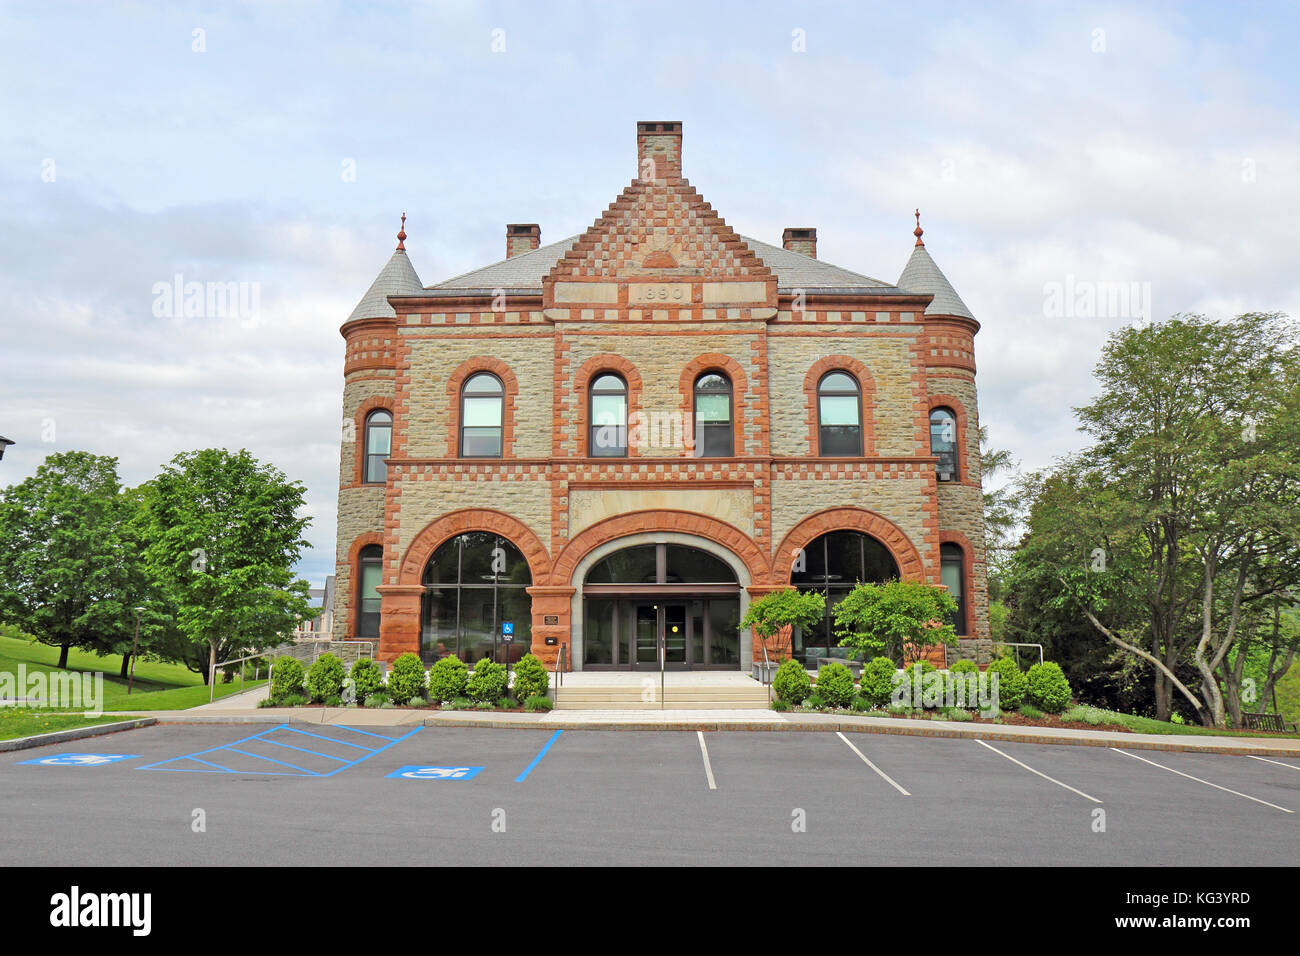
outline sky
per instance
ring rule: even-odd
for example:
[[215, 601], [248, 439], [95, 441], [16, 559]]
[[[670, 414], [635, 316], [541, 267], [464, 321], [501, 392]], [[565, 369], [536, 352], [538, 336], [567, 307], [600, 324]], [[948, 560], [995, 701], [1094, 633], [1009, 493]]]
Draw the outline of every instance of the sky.
[[[144, 482], [178, 452], [207, 447], [245, 448], [306, 485], [311, 547], [299, 569], [316, 587], [333, 571], [343, 360], [340, 326], [390, 255], [403, 211], [410, 258], [425, 284], [501, 259], [506, 222], [540, 222], [544, 244], [583, 232], [636, 174], [635, 122], [682, 120], [684, 173], [737, 232], [779, 245], [784, 226], [816, 226], [819, 259], [894, 283], [912, 250], [913, 209], [920, 207], [927, 248], [983, 326], [976, 340], [981, 423], [1026, 468], [1040, 468], [1084, 444], [1072, 410], [1095, 394], [1092, 370], [1109, 332], [1182, 312], [1224, 317], [1255, 310], [1300, 315], [1300, 70], [1293, 52], [1300, 14], [1297, 4], [704, 4], [656, 3], [0, 3], [0, 434], [16, 442], [0, 462], [0, 484], [22, 481], [49, 453], [76, 449], [117, 456], [125, 484]], [[169, 314], [176, 283], [242, 292], [242, 307], [225, 314]]]

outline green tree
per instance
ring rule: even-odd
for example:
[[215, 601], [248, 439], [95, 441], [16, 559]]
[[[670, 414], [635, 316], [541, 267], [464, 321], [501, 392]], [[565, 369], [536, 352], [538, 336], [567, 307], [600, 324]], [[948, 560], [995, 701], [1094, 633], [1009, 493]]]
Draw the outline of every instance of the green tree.
[[75, 451], [49, 455], [31, 478], [0, 491], [0, 614], [44, 643], [60, 647], [59, 667], [66, 667], [70, 648], [76, 647], [105, 652], [129, 643], [134, 620], [133, 609], [143, 587], [138, 544], [128, 533], [131, 503], [119, 486], [116, 458]]
[[817, 592], [801, 592], [793, 588], [785, 588], [764, 595], [751, 603], [739, 626], [743, 629], [750, 628], [765, 642], [776, 636], [780, 638], [779, 646], [773, 648], [774, 659], [778, 659], [788, 651], [794, 627], [809, 632], [823, 620], [825, 613], [825, 596]]
[[835, 631], [841, 646], [857, 648], [869, 655], [885, 654], [896, 662], [923, 658], [929, 648], [942, 644], [954, 646], [958, 640], [951, 621], [957, 610], [956, 602], [945, 588], [929, 585], [922, 582], [893, 580], [882, 584], [863, 583], [858, 585], [834, 607]]
[[294, 577], [292, 569], [307, 543], [302, 536], [311, 519], [298, 516], [304, 505], [304, 485], [291, 481], [275, 467], [261, 464], [245, 450], [210, 449], [177, 455], [143, 491], [148, 514], [145, 564], [170, 612], [172, 652], [206, 680], [215, 663], [245, 650], [261, 650], [281, 642], [309, 612], [307, 581]]

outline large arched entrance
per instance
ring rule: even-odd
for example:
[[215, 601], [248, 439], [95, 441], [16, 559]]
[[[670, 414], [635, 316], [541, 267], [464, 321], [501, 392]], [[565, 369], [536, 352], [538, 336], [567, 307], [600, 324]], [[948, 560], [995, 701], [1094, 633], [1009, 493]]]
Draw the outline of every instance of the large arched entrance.
[[658, 670], [661, 653], [667, 670], [736, 670], [748, 665], [747, 642], [741, 640], [739, 624], [745, 599], [737, 559], [713, 543], [684, 536], [660, 535], [632, 537], [609, 543], [593, 552], [578, 567], [580, 587], [574, 599], [579, 624], [574, 629], [574, 662], [586, 670]]

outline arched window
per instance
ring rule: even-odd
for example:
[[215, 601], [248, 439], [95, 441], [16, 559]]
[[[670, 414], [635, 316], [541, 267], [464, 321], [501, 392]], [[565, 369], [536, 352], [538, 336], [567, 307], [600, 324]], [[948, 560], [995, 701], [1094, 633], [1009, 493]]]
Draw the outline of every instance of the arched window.
[[385, 409], [378, 409], [369, 413], [365, 419], [364, 442], [363, 482], [381, 484], [386, 481], [386, 470], [385, 459], [391, 454], [392, 414]]
[[503, 454], [504, 387], [499, 379], [491, 373], [481, 372], [468, 377], [461, 388], [461, 416], [460, 457], [500, 458]]
[[[525, 590], [532, 584], [530, 567], [519, 549], [501, 535], [478, 531], [459, 535], [442, 544], [429, 559], [423, 575], [424, 594], [421, 612], [421, 656], [427, 663], [452, 654], [471, 665], [484, 657], [514, 661], [531, 651], [531, 599]], [[501, 640], [508, 624], [512, 641]]]
[[592, 457], [626, 457], [628, 453], [627, 438], [628, 399], [626, 383], [620, 376], [610, 373], [605, 373], [596, 377], [589, 390], [589, 431], [588, 454]]
[[733, 408], [733, 392], [731, 380], [721, 372], [711, 371], [698, 376], [694, 386], [694, 427], [695, 453], [697, 457], [731, 457], [734, 453]]
[[963, 550], [960, 545], [953, 543], [945, 543], [940, 545], [941, 567], [941, 582], [947, 589], [957, 604], [957, 610], [950, 622], [959, 636], [968, 634], [966, 597], [964, 589], [965, 575], [965, 559]]
[[378, 545], [367, 545], [359, 551], [357, 566], [357, 592], [356, 637], [363, 639], [375, 639], [379, 638], [380, 609], [381, 599], [377, 589], [382, 580], [382, 547]]
[[937, 480], [947, 482], [960, 480], [957, 420], [952, 410], [946, 407], [939, 407], [930, 411], [930, 436], [931, 454], [939, 458], [936, 467]]
[[823, 376], [818, 385], [819, 452], [820, 456], [863, 456], [861, 412], [861, 390], [858, 382], [851, 374], [841, 371], [832, 371]]
[[791, 584], [801, 592], [817, 591], [825, 596], [825, 614], [822, 622], [813, 629], [795, 632], [791, 649], [794, 657], [809, 666], [814, 666], [823, 657], [849, 657], [856, 652], [838, 646], [839, 639], [834, 632], [834, 608], [859, 583], [882, 583], [899, 577], [898, 566], [888, 549], [873, 537], [857, 531], [840, 530], [829, 532], [815, 539], [797, 553], [791, 576]]

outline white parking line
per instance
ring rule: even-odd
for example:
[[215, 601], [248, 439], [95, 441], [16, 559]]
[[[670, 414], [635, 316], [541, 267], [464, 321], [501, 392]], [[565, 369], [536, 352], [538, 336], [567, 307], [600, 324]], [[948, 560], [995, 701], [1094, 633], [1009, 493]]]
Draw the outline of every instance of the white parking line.
[[1296, 765], [1287, 764], [1274, 760], [1254, 755], [1247, 754], [1248, 757], [1289, 769], [1300, 772], [1300, 767], [1294, 766]]
[[1253, 801], [1287, 813], [1293, 813], [1294, 811], [1243, 793], [1221, 786], [1186, 773], [1182, 772], [1128, 752], [1113, 747], [1109, 749], [1157, 767], [1206, 785]]
[[910, 796], [911, 794], [879, 768], [868, 758], [841, 732], [837, 732], [837, 736], [842, 740], [875, 772], [883, 779], [905, 796]]
[[711, 766], [703, 731], [697, 731], [697, 734], [703, 758], [704, 766], [710, 791], [717, 789], [715, 780]]
[[1083, 792], [1037, 770], [981, 740], [976, 738], [975, 742], [1000, 755], [1026, 770], [1039, 776], [1095, 803], [1102, 804], [1102, 800], [1093, 797]]

